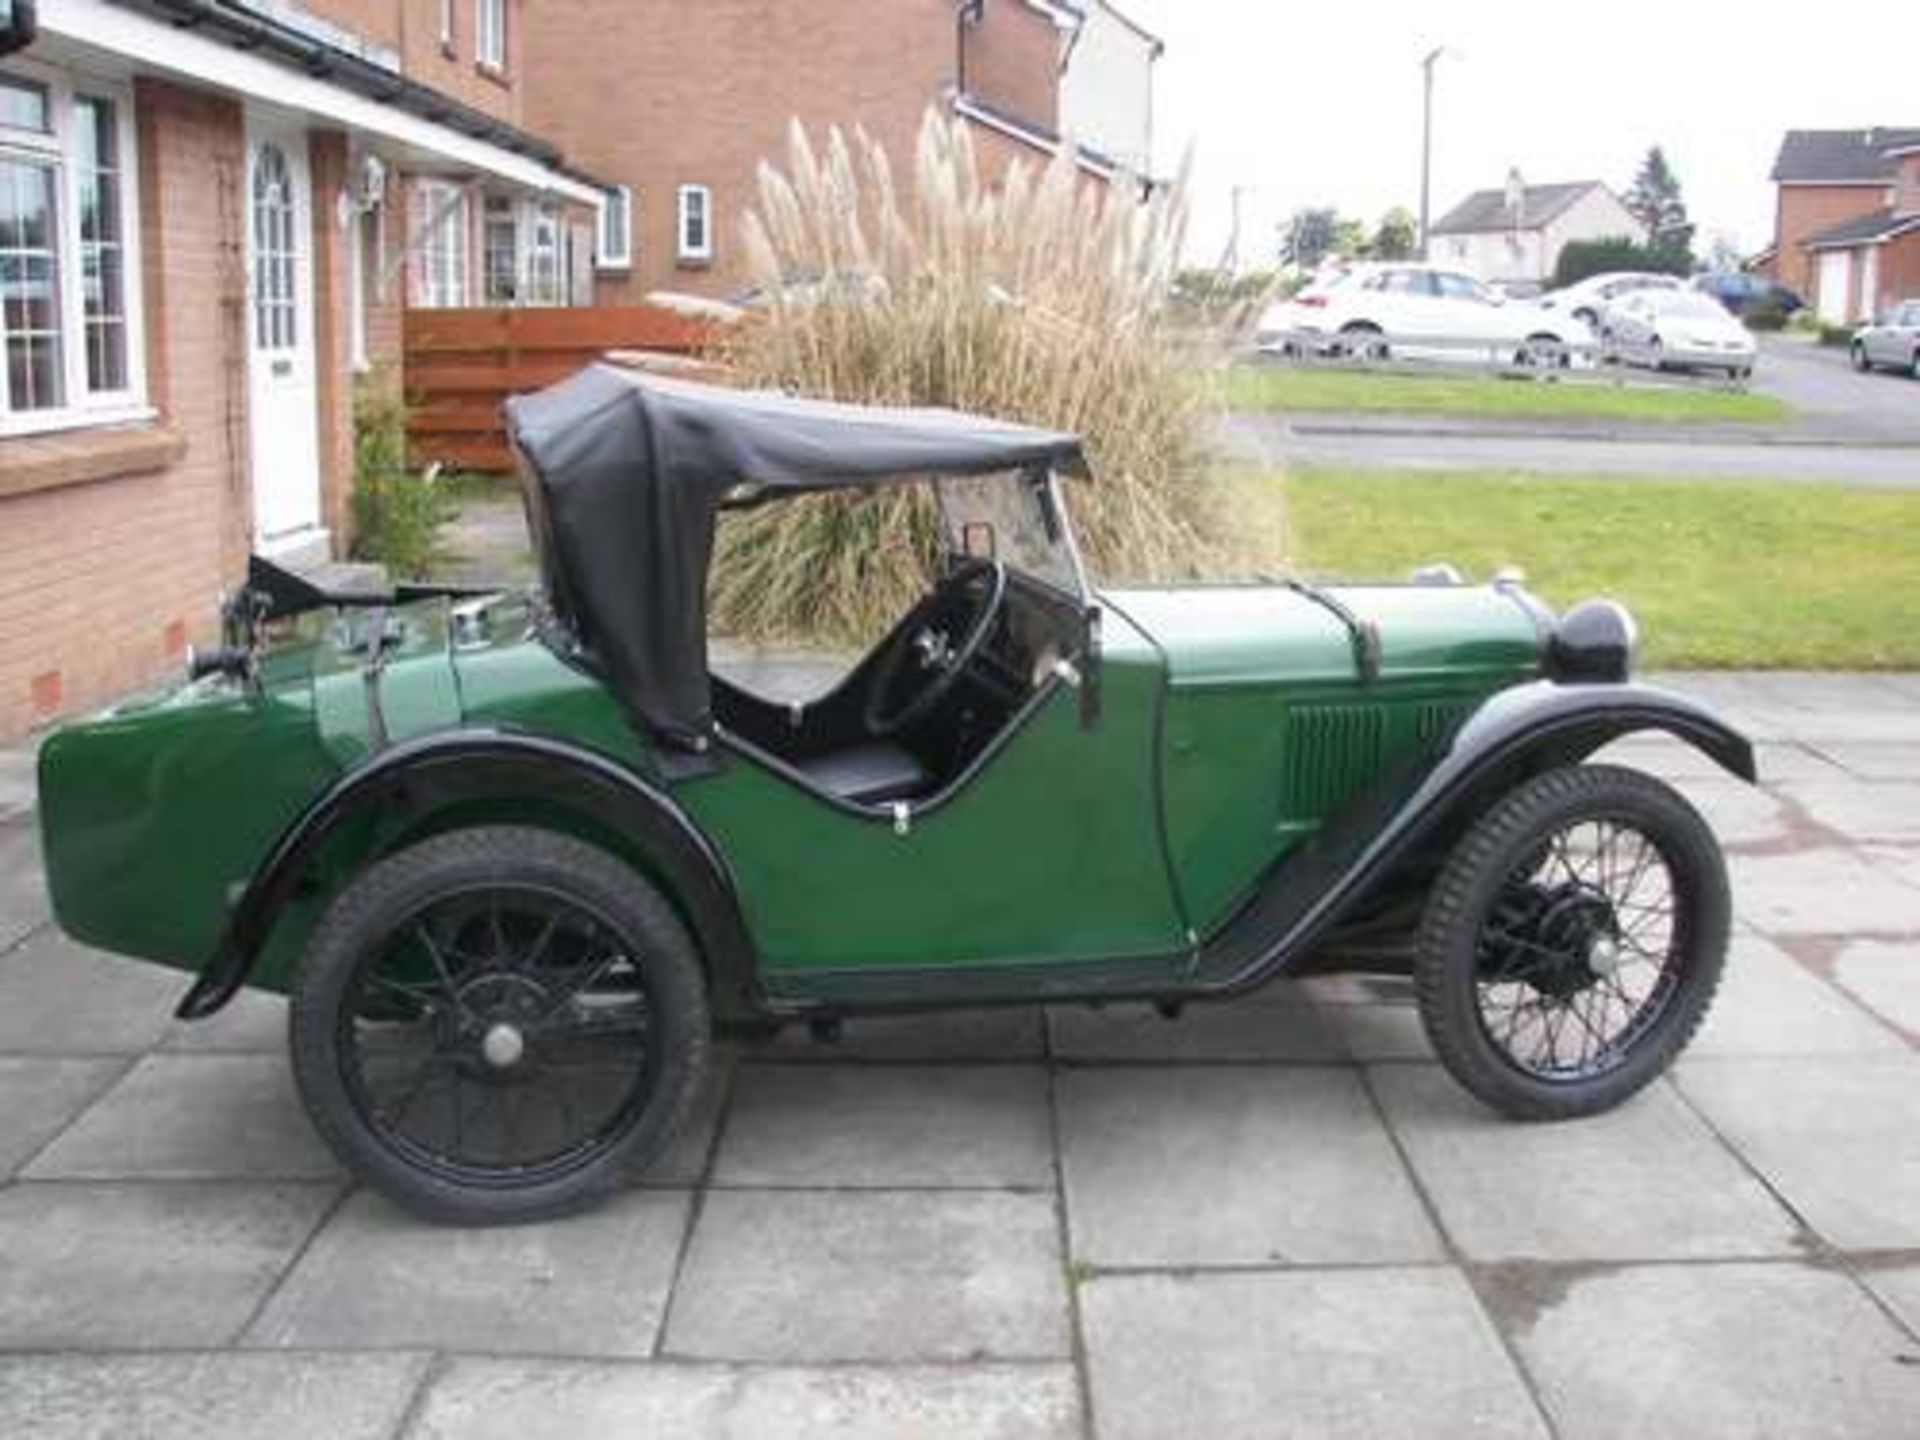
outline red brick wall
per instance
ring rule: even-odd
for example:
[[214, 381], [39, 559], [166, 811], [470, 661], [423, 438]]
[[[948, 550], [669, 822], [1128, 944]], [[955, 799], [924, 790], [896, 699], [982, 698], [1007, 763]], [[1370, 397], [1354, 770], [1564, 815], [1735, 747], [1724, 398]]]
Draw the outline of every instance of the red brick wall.
[[335, 553], [344, 555], [350, 538], [350, 500], [353, 464], [352, 404], [351, 253], [354, 231], [341, 225], [336, 200], [350, 180], [350, 154], [347, 134], [339, 131], [314, 131], [309, 134], [309, 160], [313, 194], [311, 251], [315, 293], [314, 330], [321, 496], [321, 523], [332, 531]]
[[[910, 183], [916, 139], [927, 108], [948, 102], [955, 79], [956, 43], [953, 0], [838, 0], [825, 4], [795, 4], [780, 0], [620, 0], [543, 0], [536, 25], [528, 32], [526, 125], [592, 174], [635, 189], [635, 262], [630, 274], [601, 278], [596, 297], [605, 304], [629, 304], [660, 288], [721, 295], [746, 283], [738, 219], [756, 200], [755, 169], [763, 158], [784, 166], [788, 125], [797, 118], [822, 142], [827, 125], [860, 126], [886, 147], [899, 183]], [[1030, 108], [1037, 123], [1051, 125], [1055, 115], [1053, 72], [1038, 61], [1056, 43], [1050, 22], [1016, 0], [989, 0], [985, 22], [971, 41], [996, 104]], [[704, 184], [712, 190], [715, 254], [711, 264], [683, 265], [676, 257], [677, 193], [681, 184]]]
[[507, 66], [504, 76], [483, 72], [476, 64], [476, 0], [453, 0], [453, 53], [444, 53], [440, 41], [441, 0], [302, 0], [305, 10], [399, 53], [406, 75], [497, 117], [519, 123], [522, 36], [526, 23], [524, 0], [507, 0]]
[[186, 438], [185, 458], [160, 472], [95, 481], [0, 499], [0, 737], [14, 735], [63, 713], [93, 706], [177, 666], [184, 643], [212, 637], [218, 590], [242, 574], [248, 546], [250, 503], [245, 474], [244, 276], [240, 252], [245, 153], [241, 111], [228, 101], [143, 78], [137, 87], [142, 268], [150, 395], [164, 422]]
[[1813, 261], [1801, 244], [1803, 240], [1846, 220], [1881, 208], [1886, 202], [1886, 189], [1880, 186], [1793, 186], [1778, 186], [1776, 234], [1778, 250], [1774, 273], [1781, 283], [1811, 301]]
[[1920, 232], [1910, 232], [1889, 242], [1881, 248], [1879, 309], [1883, 310], [1904, 300], [1920, 299]]
[[1062, 39], [1052, 20], [1019, 0], [988, 0], [980, 24], [966, 31], [965, 50], [966, 88], [973, 96], [1002, 111], [1050, 131], [1058, 129], [1058, 78]]

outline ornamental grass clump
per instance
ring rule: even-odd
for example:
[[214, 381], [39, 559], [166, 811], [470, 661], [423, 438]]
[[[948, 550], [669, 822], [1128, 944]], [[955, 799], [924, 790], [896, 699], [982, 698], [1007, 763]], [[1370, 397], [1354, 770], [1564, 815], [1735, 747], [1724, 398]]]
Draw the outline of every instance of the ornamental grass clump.
[[[885, 150], [861, 132], [830, 131], [821, 150], [796, 123], [785, 169], [761, 165], [758, 203], [744, 221], [748, 261], [766, 306], [728, 337], [725, 356], [740, 383], [853, 402], [946, 406], [1083, 434], [1097, 482], [1070, 488], [1070, 502], [1089, 568], [1105, 580], [1180, 578], [1214, 566], [1229, 547], [1205, 472], [1207, 336], [1175, 325], [1168, 300], [1185, 226], [1184, 184], [1162, 187], [1143, 203], [1132, 180], [1096, 185], [1064, 154], [1040, 171], [1016, 162], [994, 183], [984, 177], [968, 129], [930, 112], [920, 134], [911, 184], [899, 184]], [[924, 486], [822, 497], [730, 515], [721, 528], [711, 607], [721, 629], [754, 636], [802, 634], [838, 643], [870, 636], [915, 600], [930, 574], [938, 530]]]

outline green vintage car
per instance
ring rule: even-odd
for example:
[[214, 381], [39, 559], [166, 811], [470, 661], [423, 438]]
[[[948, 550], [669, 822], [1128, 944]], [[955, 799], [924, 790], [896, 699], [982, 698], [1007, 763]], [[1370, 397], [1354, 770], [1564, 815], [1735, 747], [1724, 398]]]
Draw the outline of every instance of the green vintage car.
[[[487, 596], [429, 587], [331, 596], [260, 562], [226, 609], [228, 640], [183, 688], [64, 728], [42, 748], [40, 789], [48, 870], [59, 922], [78, 941], [197, 973], [178, 1013], [204, 1018], [248, 984], [290, 996], [292, 1058], [312, 1121], [355, 1174], [420, 1213], [456, 1222], [522, 1221], [591, 1202], [664, 1153], [694, 1101], [714, 1034], [760, 1034], [799, 1021], [829, 1039], [849, 1017], [963, 1006], [1148, 1000], [1168, 1014], [1312, 970], [1410, 973], [1438, 1057], [1481, 1099], [1518, 1118], [1566, 1118], [1608, 1108], [1658, 1075], [1695, 1031], [1720, 976], [1729, 926], [1728, 880], [1714, 835], [1681, 796], [1645, 774], [1584, 760], [1623, 732], [1665, 729], [1752, 780], [1751, 746], [1701, 706], [1630, 680], [1632, 622], [1608, 601], [1555, 616], [1517, 584], [1426, 574], [1407, 584], [1324, 589], [1302, 582], [1093, 590], [1081, 569], [1065, 499], [1086, 468], [1077, 437], [943, 411], [869, 409], [708, 388], [598, 366], [507, 407], [542, 584]], [[943, 577], [835, 687], [802, 703], [759, 694], [709, 667], [705, 599], [719, 511], [900, 482], [931, 486], [948, 543]]]

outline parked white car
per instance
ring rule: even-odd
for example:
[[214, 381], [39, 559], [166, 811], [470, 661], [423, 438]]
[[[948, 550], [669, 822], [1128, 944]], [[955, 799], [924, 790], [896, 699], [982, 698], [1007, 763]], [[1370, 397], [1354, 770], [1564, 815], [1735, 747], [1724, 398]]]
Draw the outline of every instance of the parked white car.
[[1606, 336], [1608, 311], [1632, 294], [1650, 290], [1679, 290], [1685, 288], [1684, 282], [1673, 275], [1655, 272], [1608, 272], [1591, 276], [1574, 284], [1548, 293], [1539, 300], [1543, 307], [1568, 313], [1580, 319], [1604, 340]]
[[1725, 369], [1734, 380], [1750, 376], [1758, 350], [1753, 335], [1714, 298], [1692, 289], [1670, 290], [1659, 289], [1636, 292], [1610, 307], [1606, 322], [1611, 344], [1619, 358], [1657, 368]]
[[1396, 352], [1483, 363], [1490, 358], [1517, 363], [1564, 365], [1593, 343], [1587, 324], [1564, 312], [1549, 311], [1536, 303], [1506, 299], [1474, 277], [1458, 271], [1410, 262], [1356, 264], [1328, 283], [1311, 285], [1294, 298], [1271, 307], [1259, 325], [1255, 343], [1266, 353], [1279, 353], [1305, 346], [1331, 352], [1383, 358]]

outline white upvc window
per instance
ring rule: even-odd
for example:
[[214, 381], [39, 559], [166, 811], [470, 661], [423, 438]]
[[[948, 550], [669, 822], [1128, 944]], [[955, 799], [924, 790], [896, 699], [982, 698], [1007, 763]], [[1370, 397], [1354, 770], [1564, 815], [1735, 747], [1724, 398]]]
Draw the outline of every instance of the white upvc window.
[[454, 32], [456, 0], [440, 0], [438, 26], [439, 42], [443, 53], [451, 57], [455, 52], [455, 37]]
[[507, 0], [476, 0], [475, 59], [478, 64], [499, 71], [506, 70], [507, 50]]
[[558, 206], [550, 201], [538, 201], [526, 205], [524, 231], [526, 237], [524, 267], [525, 277], [524, 304], [534, 306], [557, 306], [565, 303], [565, 294], [561, 246], [561, 222]]
[[627, 185], [616, 185], [608, 188], [598, 205], [595, 252], [596, 268], [611, 270], [631, 268], [632, 260], [633, 211], [633, 193]]
[[425, 308], [449, 308], [467, 305], [468, 204], [464, 189], [446, 182], [420, 181], [415, 185], [413, 205], [415, 230], [414, 305]]
[[678, 258], [683, 261], [701, 262], [711, 260], [713, 253], [711, 218], [711, 192], [705, 185], [681, 185], [678, 194]]
[[140, 303], [134, 120], [131, 97], [124, 88], [31, 62], [11, 60], [0, 66], [0, 434], [21, 434], [146, 416], [144, 361]]

